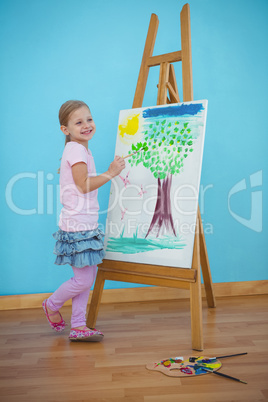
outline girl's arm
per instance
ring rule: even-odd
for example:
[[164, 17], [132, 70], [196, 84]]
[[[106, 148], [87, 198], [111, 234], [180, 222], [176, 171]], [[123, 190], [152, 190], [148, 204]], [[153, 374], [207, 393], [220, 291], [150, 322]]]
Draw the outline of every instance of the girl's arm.
[[72, 167], [72, 173], [74, 181], [79, 191], [84, 194], [93, 191], [97, 189], [106, 183], [114, 177], [121, 173], [121, 172], [125, 167], [125, 161], [120, 156], [116, 156], [114, 160], [110, 165], [108, 170], [104, 173], [97, 176], [88, 177], [88, 173], [87, 166], [84, 162], [75, 163]]

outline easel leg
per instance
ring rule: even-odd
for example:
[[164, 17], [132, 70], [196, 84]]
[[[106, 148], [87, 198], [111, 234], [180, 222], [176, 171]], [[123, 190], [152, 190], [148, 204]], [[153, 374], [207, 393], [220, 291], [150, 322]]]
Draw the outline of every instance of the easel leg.
[[181, 16], [181, 40], [182, 62], [182, 73], [183, 81], [182, 79], [183, 87], [183, 101], [185, 102], [193, 100], [193, 88], [192, 67], [191, 44], [191, 38], [190, 15], [190, 8], [189, 4], [185, 4], [182, 9], [180, 16]]
[[196, 281], [190, 284], [190, 298], [191, 320], [192, 344], [192, 348], [195, 350], [203, 351], [203, 339], [202, 306], [201, 283], [200, 259], [199, 235], [198, 230], [199, 220], [197, 216], [197, 221], [195, 237], [193, 255], [192, 268], [196, 269]]
[[138, 79], [136, 90], [133, 103], [132, 108], [137, 108], [142, 106], [146, 85], [149, 73], [148, 59], [152, 56], [158, 28], [159, 22], [158, 17], [154, 14], [152, 14], [148, 31], [145, 46]]
[[160, 64], [159, 82], [158, 86], [157, 105], [167, 104], [167, 85], [169, 73], [170, 64], [165, 62]]
[[192, 347], [194, 350], [203, 351], [203, 338], [202, 315], [202, 302], [201, 291], [200, 270], [198, 276], [195, 283], [191, 283], [190, 287], [191, 315], [191, 320], [192, 342]]
[[179, 103], [180, 101], [178, 89], [175, 73], [174, 67], [173, 64], [170, 64], [169, 78], [169, 82], [175, 93], [172, 98], [171, 94], [170, 93], [171, 98], [171, 102], [174, 103]]
[[179, 103], [180, 101], [177, 84], [175, 74], [174, 67], [171, 63], [170, 65], [168, 83], [167, 81], [166, 85], [169, 91], [170, 100], [167, 98], [168, 99], [168, 103]]
[[212, 280], [209, 262], [206, 245], [201, 216], [199, 207], [198, 206], [199, 229], [200, 251], [200, 255], [202, 271], [206, 296], [208, 307], [212, 308], [216, 307], [216, 305], [212, 284]]
[[87, 321], [87, 327], [90, 328], [95, 328], [96, 323], [100, 304], [104, 286], [105, 281], [104, 276], [104, 272], [99, 269], [97, 275], [90, 305], [89, 310]]

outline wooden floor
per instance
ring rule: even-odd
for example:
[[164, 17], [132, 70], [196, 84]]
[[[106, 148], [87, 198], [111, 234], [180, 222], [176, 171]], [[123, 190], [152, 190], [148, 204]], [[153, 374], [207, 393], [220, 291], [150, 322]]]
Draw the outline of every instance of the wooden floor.
[[[251, 402], [268, 400], [268, 296], [249, 296], [217, 299], [217, 309], [207, 309], [205, 301], [203, 306], [205, 350], [202, 355], [215, 356], [237, 353], [248, 352], [248, 355], [222, 360], [221, 372], [237, 377], [249, 383], [246, 385], [211, 374], [188, 378], [172, 378], [156, 372], [148, 371], [145, 367], [147, 363], [170, 357], [201, 354], [191, 350], [189, 307], [189, 300], [101, 305], [97, 327], [104, 332], [105, 337], [102, 343], [71, 343], [68, 339], [68, 330], [61, 334], [54, 333], [48, 325], [41, 309], [0, 312], [0, 401], [74, 401], [145, 402], [206, 401]], [[70, 307], [61, 309], [65, 319], [70, 320]]]

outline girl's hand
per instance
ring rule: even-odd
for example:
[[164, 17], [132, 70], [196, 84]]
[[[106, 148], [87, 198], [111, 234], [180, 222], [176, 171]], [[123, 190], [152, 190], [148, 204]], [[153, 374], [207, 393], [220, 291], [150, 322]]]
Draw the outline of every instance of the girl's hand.
[[120, 174], [121, 172], [125, 167], [125, 160], [122, 158], [118, 156], [116, 156], [114, 160], [110, 165], [108, 171], [109, 174], [112, 178]]

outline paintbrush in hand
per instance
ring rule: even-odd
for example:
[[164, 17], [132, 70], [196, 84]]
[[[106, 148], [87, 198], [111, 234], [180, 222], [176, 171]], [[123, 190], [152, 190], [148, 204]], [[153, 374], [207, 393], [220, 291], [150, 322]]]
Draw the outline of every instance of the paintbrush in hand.
[[142, 147], [142, 148], [122, 158], [125, 159], [134, 155], [140, 152], [146, 148], [144, 147]]

